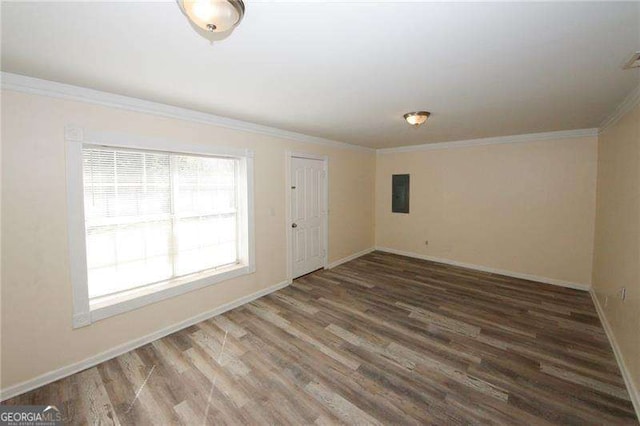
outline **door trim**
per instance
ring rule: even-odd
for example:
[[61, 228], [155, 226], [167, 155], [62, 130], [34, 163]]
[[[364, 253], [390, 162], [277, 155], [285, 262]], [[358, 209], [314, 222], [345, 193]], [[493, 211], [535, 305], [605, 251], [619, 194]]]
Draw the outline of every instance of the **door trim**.
[[323, 200], [326, 211], [323, 221], [323, 245], [324, 249], [323, 264], [323, 268], [327, 270], [328, 264], [328, 244], [329, 240], [328, 236], [329, 198], [329, 181], [328, 156], [308, 153], [296, 152], [287, 150], [285, 153], [285, 224], [286, 246], [286, 276], [288, 284], [293, 281], [293, 270], [292, 255], [293, 257], [291, 218], [291, 184], [292, 180], [291, 171], [291, 162], [293, 158], [299, 158], [323, 161], [323, 170], [325, 174], [325, 179]]

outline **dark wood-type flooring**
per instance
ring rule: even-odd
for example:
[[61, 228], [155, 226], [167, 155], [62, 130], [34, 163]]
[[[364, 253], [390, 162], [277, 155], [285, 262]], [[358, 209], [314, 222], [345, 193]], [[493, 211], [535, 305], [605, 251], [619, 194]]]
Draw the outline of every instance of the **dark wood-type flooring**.
[[4, 402], [8, 404], [55, 404], [72, 424], [338, 424], [638, 424], [613, 354], [588, 293], [394, 255], [375, 252], [330, 270], [316, 272], [296, 280], [292, 286], [71, 376]]

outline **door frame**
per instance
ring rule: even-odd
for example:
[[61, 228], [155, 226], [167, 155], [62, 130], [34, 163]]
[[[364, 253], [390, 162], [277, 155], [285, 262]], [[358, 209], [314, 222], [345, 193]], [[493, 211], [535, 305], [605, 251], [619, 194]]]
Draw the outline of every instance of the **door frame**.
[[287, 150], [285, 153], [285, 224], [286, 246], [286, 275], [287, 281], [290, 285], [293, 280], [293, 264], [292, 260], [293, 252], [292, 241], [291, 196], [291, 184], [292, 180], [291, 171], [291, 162], [293, 158], [298, 158], [316, 160], [322, 161], [325, 178], [323, 198], [325, 209], [325, 214], [323, 220], [323, 246], [324, 250], [323, 263], [323, 268], [327, 270], [328, 260], [328, 244], [329, 240], [328, 236], [329, 198], [329, 183], [328, 156]]

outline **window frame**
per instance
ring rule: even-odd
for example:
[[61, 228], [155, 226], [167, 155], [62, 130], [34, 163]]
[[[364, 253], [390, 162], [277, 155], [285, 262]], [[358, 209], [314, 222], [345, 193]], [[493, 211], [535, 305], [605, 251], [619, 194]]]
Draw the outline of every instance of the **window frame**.
[[[254, 153], [250, 150], [207, 145], [197, 145], [174, 141], [107, 132], [93, 132], [71, 125], [65, 127], [67, 197], [68, 243], [70, 267], [70, 275], [73, 292], [73, 328], [87, 326], [96, 321], [136, 309], [140, 307], [225, 281], [237, 277], [255, 272], [254, 180], [253, 161]], [[89, 299], [87, 269], [82, 148], [88, 145], [117, 148], [233, 158], [238, 160], [238, 210], [239, 230], [238, 241], [239, 263], [234, 265], [196, 273], [101, 297], [93, 301]]]

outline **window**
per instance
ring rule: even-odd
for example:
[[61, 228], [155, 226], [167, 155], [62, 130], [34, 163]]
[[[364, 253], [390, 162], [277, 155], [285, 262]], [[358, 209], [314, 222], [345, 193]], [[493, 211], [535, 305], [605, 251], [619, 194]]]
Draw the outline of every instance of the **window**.
[[[179, 144], [171, 151], [132, 147], [125, 144], [111, 145], [89, 142], [68, 141], [69, 207], [82, 210], [82, 214], [70, 215], [70, 234], [72, 269], [76, 271], [74, 282], [74, 325], [80, 326], [105, 317], [245, 273], [254, 272], [251, 260], [249, 223], [251, 156], [246, 152], [236, 155], [191, 149], [181, 152]], [[73, 221], [74, 216], [82, 218], [80, 226]], [[83, 235], [72, 235], [74, 231]]]

